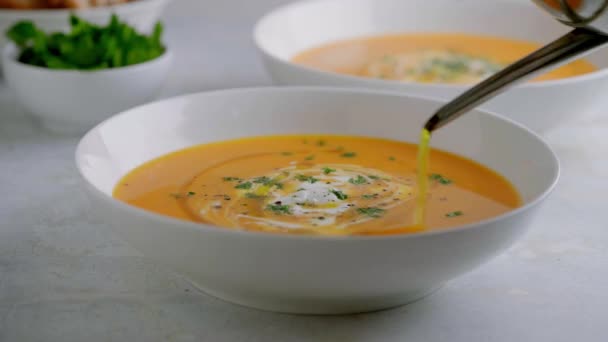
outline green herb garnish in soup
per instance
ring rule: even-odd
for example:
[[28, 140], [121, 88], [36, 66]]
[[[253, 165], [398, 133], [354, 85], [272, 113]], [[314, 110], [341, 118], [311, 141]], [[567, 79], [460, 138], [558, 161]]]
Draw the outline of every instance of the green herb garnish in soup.
[[165, 53], [165, 46], [161, 41], [163, 29], [161, 22], [157, 23], [150, 35], [141, 34], [128, 24], [119, 20], [118, 16], [113, 15], [106, 26], [98, 26], [84, 20], [75, 15], [71, 15], [69, 19], [70, 31], [66, 33], [62, 32], [46, 33], [29, 20], [23, 20], [13, 25], [6, 33], [7, 37], [17, 45], [20, 50], [18, 60], [22, 63], [52, 69], [96, 70], [123, 67], [142, 63], [156, 59]]
[[[422, 179], [429, 183], [427, 196], [423, 196], [426, 210], [422, 222], [416, 222], [418, 200], [416, 145], [402, 142], [355, 136], [271, 136], [241, 139], [197, 146], [163, 156], [139, 167], [124, 177], [116, 187], [114, 195], [118, 199], [147, 210], [185, 220], [209, 224], [228, 229], [238, 229], [285, 234], [364, 235], [403, 234], [450, 227], [486, 219], [506, 212], [520, 205], [519, 196], [507, 180], [478, 163], [443, 151], [433, 150], [433, 164]], [[281, 154], [286, 151], [296, 151], [298, 158], [286, 158]], [[357, 158], [345, 158], [342, 154], [357, 150]], [[392, 161], [386, 156], [398, 156], [399, 162]], [[335, 146], [345, 147], [337, 154]], [[197, 195], [168, 196], [170, 194], [191, 194]], [[318, 148], [321, 140], [327, 148]], [[312, 161], [304, 158], [314, 154]]]

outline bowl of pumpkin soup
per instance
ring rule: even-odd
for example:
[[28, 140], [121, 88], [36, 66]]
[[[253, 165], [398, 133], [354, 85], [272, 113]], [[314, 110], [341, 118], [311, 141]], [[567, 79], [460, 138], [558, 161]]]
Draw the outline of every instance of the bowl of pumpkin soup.
[[[315, 0], [297, 2], [278, 8], [260, 19], [254, 31], [254, 38], [263, 63], [274, 82], [280, 85], [319, 85], [393, 90], [418, 95], [452, 99], [471, 86], [570, 30], [535, 6], [532, 1], [499, 0], [495, 1], [409, 0]], [[595, 113], [602, 100], [597, 94], [608, 90], [608, 49], [600, 49], [584, 58], [562, 66], [514, 88], [483, 105], [483, 109], [495, 112], [515, 120], [538, 132], [544, 132], [580, 116]]]
[[91, 211], [142, 254], [183, 274], [204, 292], [233, 303], [271, 311], [311, 314], [338, 314], [377, 310], [405, 304], [431, 293], [451, 279], [477, 267], [509, 247], [534, 221], [535, 213], [555, 185], [560, 170], [554, 153], [535, 133], [507, 119], [475, 110], [432, 135], [430, 151], [419, 149], [418, 140], [424, 122], [442, 101], [368, 90], [296, 87], [243, 89], [194, 94], [153, 103], [118, 114], [97, 126], [82, 139], [76, 151], [76, 162], [91, 200]]

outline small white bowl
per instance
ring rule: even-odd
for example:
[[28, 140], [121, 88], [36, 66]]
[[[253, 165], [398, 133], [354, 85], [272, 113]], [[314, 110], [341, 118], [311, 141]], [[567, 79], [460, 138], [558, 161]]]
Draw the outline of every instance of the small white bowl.
[[160, 18], [163, 11], [166, 6], [171, 0], [137, 0], [132, 2], [111, 6], [104, 6], [77, 10], [69, 9], [27, 10], [0, 9], [0, 47], [3, 47], [7, 41], [5, 33], [13, 24], [21, 20], [31, 20], [39, 27], [48, 32], [62, 31], [69, 28], [69, 16], [73, 13], [86, 20], [98, 24], [107, 24], [112, 14], [117, 14], [124, 21], [128, 23], [140, 32], [149, 33]]
[[3, 53], [3, 67], [7, 83], [14, 92], [18, 100], [27, 111], [39, 119], [43, 126], [53, 132], [65, 134], [81, 134], [105, 119], [116, 113], [150, 101], [157, 96], [168, 75], [171, 65], [172, 55], [169, 49], [157, 59], [132, 66], [94, 71], [54, 70], [25, 64], [17, 61], [18, 49], [14, 44], [8, 44]]
[[295, 313], [334, 314], [376, 310], [404, 304], [424, 296], [451, 279], [480, 265], [510, 246], [527, 228], [538, 207], [555, 185], [559, 174], [558, 162], [553, 152], [539, 137], [527, 129], [506, 119], [475, 110], [440, 130], [433, 139], [433, 145], [483, 163], [507, 177], [521, 194], [525, 205], [502, 216], [465, 226], [417, 234], [369, 237], [328, 237], [283, 235], [226, 229], [169, 218], [131, 206], [112, 197], [113, 188], [125, 174], [145, 162], [170, 152], [199, 144], [250, 136], [303, 133], [362, 135], [415, 142], [424, 121], [432, 111], [442, 104], [438, 101], [372, 91], [323, 88], [261, 88], [223, 91], [189, 95], [147, 105], [124, 112], [98, 125], [81, 140], [76, 152], [76, 162], [92, 201], [91, 210], [113, 226], [116, 232], [146, 256], [183, 273], [205, 292], [231, 302], [267, 310]]
[[[527, 0], [496, 0], [490, 1], [468, 0], [313, 0], [296, 2], [274, 10], [259, 21], [255, 29], [254, 38], [265, 66], [275, 83], [282, 85], [316, 85], [357, 87], [394, 90], [419, 95], [451, 99], [466, 90], [468, 86], [456, 85], [410, 83], [350, 76], [322, 71], [293, 63], [291, 59], [300, 52], [327, 43], [344, 39], [391, 33], [433, 32], [462, 33], [497, 36], [541, 43], [546, 43], [567, 32], [569, 28], [561, 24]], [[593, 73], [565, 79], [522, 84], [482, 106], [482, 109], [500, 113], [521, 123], [538, 132], [546, 131], [574, 117], [592, 112], [604, 98], [601, 94], [608, 92], [608, 49], [601, 49], [586, 58], [601, 69]]]

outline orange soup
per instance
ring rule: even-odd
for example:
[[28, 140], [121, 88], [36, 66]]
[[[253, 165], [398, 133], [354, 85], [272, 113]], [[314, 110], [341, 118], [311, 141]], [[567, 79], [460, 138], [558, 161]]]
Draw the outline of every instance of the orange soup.
[[[325, 71], [357, 76], [398, 81], [428, 83], [471, 84], [489, 76], [513, 62], [539, 48], [540, 44], [494, 37], [459, 34], [397, 34], [351, 39], [328, 44], [305, 51], [293, 58], [295, 63]], [[560, 79], [589, 73], [598, 70], [595, 66], [584, 60], [577, 60], [538, 77], [536, 81]]]
[[268, 136], [227, 141], [202, 145], [175, 152], [146, 163], [125, 176], [115, 188], [114, 195], [117, 199], [147, 210], [180, 219], [211, 224], [226, 228], [283, 233], [337, 235], [371, 235], [409, 233], [429, 229], [441, 229], [487, 219], [507, 212], [522, 204], [519, 195], [508, 181], [493, 171], [473, 161], [439, 150], [431, 150], [432, 164], [428, 175], [429, 183], [425, 214], [422, 225], [415, 225], [417, 188], [416, 183], [416, 145], [388, 140], [349, 136]]

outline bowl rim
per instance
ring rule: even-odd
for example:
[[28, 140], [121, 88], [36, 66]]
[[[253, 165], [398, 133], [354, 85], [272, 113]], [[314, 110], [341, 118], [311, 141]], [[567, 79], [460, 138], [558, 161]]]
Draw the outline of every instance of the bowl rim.
[[[260, 17], [256, 22], [252, 31], [252, 37], [257, 50], [264, 56], [285, 67], [294, 69], [298, 71], [311, 74], [322, 77], [330, 77], [343, 82], [348, 82], [353, 87], [357, 82], [359, 86], [380, 87], [384, 87], [389, 86], [393, 88], [402, 87], [417, 87], [421, 89], [460, 90], [465, 89], [470, 87], [470, 85], [439, 83], [433, 83], [429, 84], [417, 82], [379, 79], [336, 73], [298, 64], [286, 59], [278, 57], [263, 44], [262, 27], [275, 16], [279, 16], [290, 10], [305, 6], [312, 6], [324, 3], [338, 3], [348, 1], [346, 0], [297, 0], [297, 1], [275, 7]], [[574, 83], [589, 81], [608, 76], [608, 67], [600, 68], [598, 66], [598, 70], [588, 73], [576, 76], [557, 79], [532, 82], [527, 82], [516, 85], [512, 88], [530, 88], [562, 86]], [[494, 6], [506, 5], [507, 6], [522, 6], [524, 3], [512, 1], [495, 1]], [[355, 36], [334, 41], [325, 41], [324, 43], [310, 47], [312, 48], [346, 39], [356, 38], [361, 36]], [[382, 33], [377, 33], [370, 36], [384, 35]], [[390, 34], [398, 34], [398, 32], [390, 32]], [[425, 32], [428, 33], [443, 33], [441, 32]], [[396, 1], [394, 0], [382, 0], [385, 1]]]
[[197, 223], [166, 216], [139, 208], [118, 200], [102, 191], [89, 181], [85, 175], [80, 161], [86, 141], [102, 127], [123, 116], [163, 104], [201, 97], [220, 95], [238, 95], [244, 93], [282, 93], [315, 92], [329, 95], [336, 94], [387, 96], [405, 98], [415, 101], [419, 100], [445, 104], [445, 100], [430, 97], [406, 94], [402, 92], [379, 90], [330, 87], [297, 86], [299, 87], [266, 87], [236, 88], [194, 93], [159, 100], [118, 113], [103, 121], [87, 132], [78, 143], [75, 152], [75, 162], [79, 175], [89, 190], [96, 196], [110, 205], [124, 211], [128, 214], [142, 217], [159, 222], [173, 229], [178, 229], [215, 234], [225, 234], [238, 237], [269, 239], [296, 239], [308, 241], [368, 241], [402, 239], [409, 239], [447, 234], [454, 234], [465, 231], [477, 229], [482, 229], [489, 224], [505, 220], [525, 212], [543, 202], [554, 190], [560, 177], [561, 172], [559, 160], [555, 152], [539, 135], [523, 125], [505, 117], [483, 110], [475, 109], [480, 114], [486, 116], [524, 131], [544, 147], [552, 161], [552, 178], [550, 185], [528, 203], [500, 215], [472, 223], [439, 230], [430, 230], [418, 233], [362, 236], [358, 235], [338, 236], [281, 234], [220, 227], [214, 225]]
[[150, 5], [164, 5], [174, 0], [137, 0], [113, 5], [74, 9], [63, 8], [51, 9], [20, 9], [0, 8], [0, 19], [14, 19], [15, 16], [32, 18], [34, 20], [44, 18], [46, 19], [51, 18], [55, 19], [59, 17], [63, 18], [65, 16], [73, 13], [78, 15], [95, 16], [103, 16], [113, 12], [120, 12], [124, 14], [136, 12]]
[[170, 62], [173, 58], [173, 54], [169, 46], [165, 43], [165, 50], [163, 54], [151, 60], [136, 64], [115, 68], [97, 69], [93, 70], [77, 69], [52, 69], [19, 62], [16, 58], [18, 47], [14, 42], [9, 42], [2, 50], [2, 65], [6, 68], [8, 63], [18, 69], [19, 68], [35, 72], [45, 72], [57, 75], [61, 74], [66, 75], [86, 75], [111, 74], [129, 71], [137, 72], [142, 70], [141, 69], [153, 67], [157, 64], [161, 64], [165, 62]]

